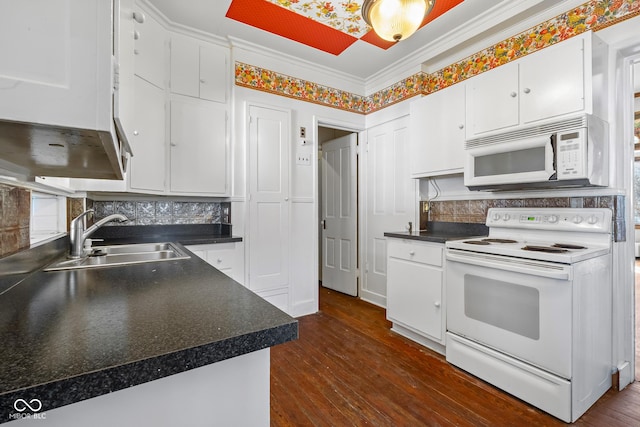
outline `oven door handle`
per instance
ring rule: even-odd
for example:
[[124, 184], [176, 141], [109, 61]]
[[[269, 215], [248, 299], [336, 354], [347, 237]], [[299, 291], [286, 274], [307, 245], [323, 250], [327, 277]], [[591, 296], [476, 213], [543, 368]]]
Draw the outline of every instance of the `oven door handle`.
[[447, 249], [446, 258], [448, 262], [456, 262], [497, 269], [511, 271], [518, 273], [527, 274], [562, 280], [572, 280], [571, 269], [569, 265], [517, 258], [508, 257], [490, 254], [485, 254], [449, 248]]

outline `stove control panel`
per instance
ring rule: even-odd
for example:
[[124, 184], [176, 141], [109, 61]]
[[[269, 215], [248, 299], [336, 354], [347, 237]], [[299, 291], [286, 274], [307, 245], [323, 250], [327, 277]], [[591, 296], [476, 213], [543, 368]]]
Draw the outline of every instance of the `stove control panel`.
[[586, 208], [581, 209], [575, 208], [491, 208], [488, 213], [486, 225], [490, 227], [529, 228], [568, 231], [573, 230], [577, 231], [610, 232], [612, 212], [610, 209]]

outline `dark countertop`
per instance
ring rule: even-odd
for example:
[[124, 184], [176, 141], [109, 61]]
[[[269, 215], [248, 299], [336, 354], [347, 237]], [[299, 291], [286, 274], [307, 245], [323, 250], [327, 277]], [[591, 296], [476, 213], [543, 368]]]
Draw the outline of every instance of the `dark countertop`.
[[[29, 274], [18, 274], [19, 281], [0, 294], [0, 423], [8, 421], [15, 399], [39, 399], [47, 410], [129, 387], [296, 339], [298, 332], [297, 321], [194, 255], [190, 259], [156, 262], [117, 267], [49, 272], [38, 270]], [[161, 235], [158, 240], [167, 241], [167, 235]]]
[[478, 236], [488, 236], [488, 228], [485, 224], [467, 223], [441, 222], [427, 222], [427, 230], [415, 230], [410, 233], [408, 231], [390, 232], [385, 232], [384, 236], [388, 237], [424, 241], [438, 243], [444, 243], [448, 240], [463, 239]]

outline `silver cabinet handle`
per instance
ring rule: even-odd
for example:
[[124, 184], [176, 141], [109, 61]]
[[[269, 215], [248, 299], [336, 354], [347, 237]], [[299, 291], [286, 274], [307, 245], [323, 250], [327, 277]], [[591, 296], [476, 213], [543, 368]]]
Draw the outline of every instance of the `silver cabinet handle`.
[[138, 136], [139, 134], [140, 133], [136, 130], [134, 130], [133, 133], [134, 136]]
[[146, 18], [146, 16], [141, 12], [133, 12], [133, 18], [137, 23], [142, 24], [145, 22]]
[[434, 304], [434, 305], [436, 308], [440, 308], [441, 304], [439, 301], [436, 301]]
[[515, 92], [511, 92], [510, 95], [513, 99], [514, 98], [517, 96], [517, 93]]
[[464, 124], [459, 124], [458, 127], [459, 129], [463, 129], [464, 128]]
[[414, 256], [415, 255], [415, 251], [411, 250], [409, 253], [410, 256]]
[[134, 32], [134, 40], [136, 40], [140, 39], [140, 32], [136, 30]]
[[529, 94], [531, 91], [531, 89], [529, 88], [524, 88], [523, 92], [526, 94]]
[[217, 261], [219, 263], [221, 263], [223, 260], [220, 258], [218, 258]]

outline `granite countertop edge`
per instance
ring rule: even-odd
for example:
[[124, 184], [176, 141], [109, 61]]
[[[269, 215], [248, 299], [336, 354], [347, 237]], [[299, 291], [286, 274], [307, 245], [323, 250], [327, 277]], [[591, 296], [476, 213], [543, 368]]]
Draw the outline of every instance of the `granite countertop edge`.
[[36, 398], [48, 404], [46, 410], [50, 410], [128, 388], [232, 358], [278, 345], [298, 338], [298, 330], [297, 321], [241, 335], [210, 343], [123, 364], [45, 383], [0, 394], [0, 424], [10, 421], [6, 408], [11, 407], [16, 399], [30, 400]]
[[445, 241], [462, 239], [479, 236], [488, 236], [488, 228], [485, 224], [471, 223], [447, 222], [428, 222], [426, 229], [422, 230], [406, 231], [396, 231], [384, 232], [384, 236], [394, 238], [440, 243], [447, 243]]

